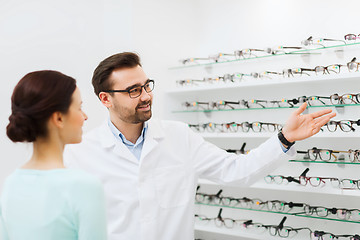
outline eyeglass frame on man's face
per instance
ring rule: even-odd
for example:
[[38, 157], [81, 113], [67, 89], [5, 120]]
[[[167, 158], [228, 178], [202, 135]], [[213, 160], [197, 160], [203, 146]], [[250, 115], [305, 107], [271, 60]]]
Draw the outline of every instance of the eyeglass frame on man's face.
[[[144, 85], [131, 87], [131, 88], [123, 90], [103, 90], [102, 92], [112, 93], [117, 92], [126, 92], [128, 93], [130, 98], [136, 98], [140, 96], [141, 96], [142, 92], [142, 88], [143, 89], [148, 93], [152, 92], [154, 88], [154, 85], [155, 81], [151, 79], [148, 79]], [[131, 96], [132, 91], [136, 89], [139, 89], [139, 94], [136, 96]], [[152, 87], [149, 86], [150, 83], [152, 83]], [[147, 87], [149, 88], [148, 90], [146, 89]]]

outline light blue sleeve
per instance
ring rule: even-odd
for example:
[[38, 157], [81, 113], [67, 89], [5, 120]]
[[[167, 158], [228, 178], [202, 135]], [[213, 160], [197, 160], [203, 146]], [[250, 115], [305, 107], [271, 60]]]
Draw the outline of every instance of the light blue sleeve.
[[74, 203], [74, 210], [76, 222], [76, 226], [78, 230], [78, 240], [107, 240], [106, 218], [105, 203], [105, 199], [103, 187], [101, 183], [96, 179], [91, 178], [83, 181], [75, 187], [74, 195], [72, 196]]
[[2, 215], [1, 203], [0, 205], [0, 240], [9, 240], [6, 229], [4, 223]]

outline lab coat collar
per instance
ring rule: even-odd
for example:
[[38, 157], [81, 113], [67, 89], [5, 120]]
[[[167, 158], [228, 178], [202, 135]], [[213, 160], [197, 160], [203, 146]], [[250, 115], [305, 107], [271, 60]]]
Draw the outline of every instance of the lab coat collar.
[[[119, 140], [114, 136], [109, 127], [108, 124], [107, 120], [103, 122], [103, 123], [99, 128], [98, 130], [100, 131], [98, 135], [96, 136], [100, 136], [100, 141], [103, 148], [109, 148], [115, 145]], [[147, 131], [145, 135], [145, 142], [147, 138], [148, 139], [154, 139], [158, 140], [162, 139], [165, 135], [164, 131], [161, 125], [160, 121], [151, 119], [148, 122], [148, 127]]]

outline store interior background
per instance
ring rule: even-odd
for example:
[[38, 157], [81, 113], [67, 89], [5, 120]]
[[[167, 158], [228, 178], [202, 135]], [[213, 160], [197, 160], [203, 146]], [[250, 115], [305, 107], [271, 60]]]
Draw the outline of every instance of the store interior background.
[[27, 160], [32, 152], [31, 144], [14, 144], [6, 136], [6, 127], [10, 113], [10, 99], [14, 87], [21, 77], [31, 71], [46, 69], [58, 70], [77, 79], [84, 103], [83, 107], [89, 118], [84, 127], [85, 133], [107, 119], [107, 112], [95, 96], [91, 84], [92, 71], [102, 59], [115, 53], [126, 51], [134, 51], [140, 54], [144, 70], [149, 77], [156, 80], [153, 108], [153, 116], [157, 118], [167, 118], [169, 110], [164, 102], [166, 91], [174, 86], [174, 77], [167, 68], [181, 64], [177, 60], [188, 57], [203, 56], [219, 52], [231, 52], [237, 49], [248, 48], [264, 48], [277, 45], [300, 45], [300, 41], [310, 36], [341, 39], [347, 33], [359, 34], [358, 12], [360, 8], [360, 2], [355, 0], [345, 2], [330, 0], [313, 1], [309, 0], [188, 0], [106, 0], [102, 1], [86, 0], [71, 1], [23, 0], [0, 0], [0, 66], [2, 78], [0, 92], [0, 116], [1, 140], [0, 191], [5, 177]]

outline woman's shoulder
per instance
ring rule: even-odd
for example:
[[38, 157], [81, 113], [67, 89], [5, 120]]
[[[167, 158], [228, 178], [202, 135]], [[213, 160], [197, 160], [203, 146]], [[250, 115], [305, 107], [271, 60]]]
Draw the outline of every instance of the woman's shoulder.
[[82, 170], [78, 169], [67, 169], [67, 177], [66, 182], [75, 189], [82, 188], [98, 188], [102, 186], [101, 181], [96, 177]]

